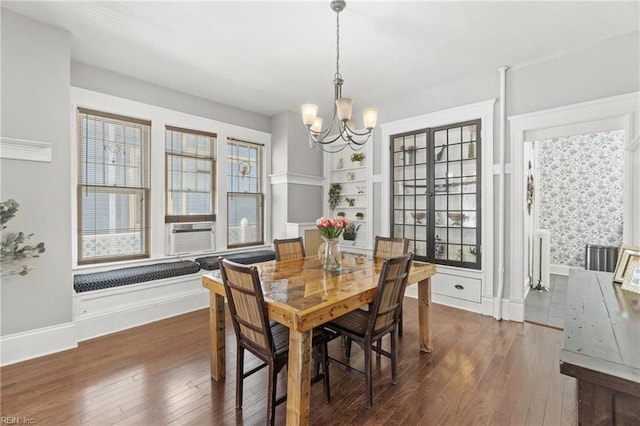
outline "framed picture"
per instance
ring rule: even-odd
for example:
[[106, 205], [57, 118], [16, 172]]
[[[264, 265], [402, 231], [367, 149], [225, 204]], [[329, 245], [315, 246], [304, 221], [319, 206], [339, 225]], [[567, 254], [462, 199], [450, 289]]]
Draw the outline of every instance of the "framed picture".
[[640, 293], [640, 254], [638, 255], [631, 255], [629, 258], [626, 269], [623, 279], [621, 289], [631, 291], [636, 293]]
[[620, 247], [617, 263], [614, 272], [613, 282], [622, 283], [630, 256], [633, 255], [640, 256], [640, 246], [626, 246], [624, 245]]

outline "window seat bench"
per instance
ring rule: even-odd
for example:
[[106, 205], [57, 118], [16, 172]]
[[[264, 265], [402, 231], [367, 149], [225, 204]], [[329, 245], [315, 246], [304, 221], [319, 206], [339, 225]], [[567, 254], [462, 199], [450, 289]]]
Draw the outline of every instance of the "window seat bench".
[[[218, 269], [218, 255], [199, 258], [195, 261], [185, 260], [152, 264], [132, 267], [116, 268], [106, 271], [74, 275], [75, 292], [73, 299], [74, 321], [78, 342], [181, 314], [207, 308], [209, 304], [209, 293], [202, 285], [202, 269], [209, 270]], [[255, 263], [275, 259], [275, 253], [270, 250], [256, 251], [230, 254], [223, 256], [239, 263]]]
[[[268, 261], [275, 260], [275, 252], [272, 250], [261, 250], [257, 251], [245, 252], [231, 254], [222, 256], [226, 259], [235, 262], [243, 264], [250, 264]], [[218, 262], [219, 256], [208, 256], [195, 259], [202, 269], [209, 270], [215, 270], [219, 269]]]
[[173, 262], [162, 263], [114, 269], [109, 271], [99, 272], [84, 274], [78, 274], [74, 276], [74, 289], [78, 293], [151, 281], [191, 274], [200, 271], [200, 265], [194, 261], [186, 260]]

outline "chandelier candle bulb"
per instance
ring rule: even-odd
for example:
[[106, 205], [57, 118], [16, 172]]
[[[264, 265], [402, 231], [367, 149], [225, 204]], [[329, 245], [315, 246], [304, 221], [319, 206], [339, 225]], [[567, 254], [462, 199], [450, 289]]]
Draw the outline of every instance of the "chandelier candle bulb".
[[303, 123], [308, 127], [312, 126], [315, 124], [318, 106], [313, 104], [303, 104], [301, 107], [303, 119]]
[[347, 121], [351, 119], [352, 108], [353, 100], [350, 98], [340, 98], [335, 101], [337, 109], [338, 116], [341, 121]]
[[310, 128], [310, 131], [314, 133], [320, 133], [322, 129], [322, 126], [323, 120], [321, 117], [317, 117], [314, 121]]
[[364, 127], [368, 129], [372, 129], [376, 127], [377, 121], [377, 116], [378, 110], [375, 108], [367, 108], [363, 110], [363, 117]]

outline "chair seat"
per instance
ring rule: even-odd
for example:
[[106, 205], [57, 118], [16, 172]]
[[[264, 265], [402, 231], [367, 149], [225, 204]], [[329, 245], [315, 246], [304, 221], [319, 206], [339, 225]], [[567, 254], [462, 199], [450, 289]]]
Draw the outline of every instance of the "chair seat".
[[[270, 321], [270, 325], [272, 333], [275, 349], [275, 353], [279, 356], [286, 353], [289, 348], [289, 328], [275, 321]], [[318, 328], [313, 329], [312, 346], [317, 346], [324, 342], [327, 342], [337, 337], [337, 333], [331, 332], [332, 331]]]
[[279, 356], [288, 352], [289, 346], [289, 329], [285, 326], [279, 323], [275, 322], [270, 322], [271, 329], [272, 333], [276, 356]]
[[327, 324], [328, 327], [333, 328], [339, 331], [345, 331], [356, 335], [360, 337], [364, 337], [369, 319], [370, 319], [370, 312], [358, 309], [348, 313], [335, 319]]

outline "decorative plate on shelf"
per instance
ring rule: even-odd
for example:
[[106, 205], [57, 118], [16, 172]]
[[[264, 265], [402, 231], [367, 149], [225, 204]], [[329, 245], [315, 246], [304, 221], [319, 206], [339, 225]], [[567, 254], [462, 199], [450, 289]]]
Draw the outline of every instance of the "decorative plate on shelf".
[[426, 213], [424, 212], [410, 212], [410, 214], [416, 224], [422, 224], [424, 219], [426, 218]]

